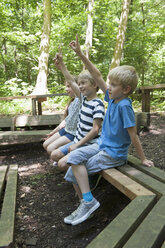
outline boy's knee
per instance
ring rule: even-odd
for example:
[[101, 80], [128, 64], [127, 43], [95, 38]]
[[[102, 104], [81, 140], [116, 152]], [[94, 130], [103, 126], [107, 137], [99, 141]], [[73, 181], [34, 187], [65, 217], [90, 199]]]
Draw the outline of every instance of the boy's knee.
[[51, 145], [48, 145], [46, 149], [48, 154], [50, 155], [52, 153], [56, 150], [56, 147], [52, 147]]
[[46, 151], [47, 147], [46, 140], [43, 144], [43, 147]]
[[59, 161], [63, 156], [63, 155], [59, 149], [55, 150], [51, 153], [51, 155], [50, 156], [52, 160], [57, 161]]
[[58, 162], [58, 165], [60, 169], [64, 170], [68, 168], [67, 159], [66, 158], [62, 159], [64, 158], [60, 159]]

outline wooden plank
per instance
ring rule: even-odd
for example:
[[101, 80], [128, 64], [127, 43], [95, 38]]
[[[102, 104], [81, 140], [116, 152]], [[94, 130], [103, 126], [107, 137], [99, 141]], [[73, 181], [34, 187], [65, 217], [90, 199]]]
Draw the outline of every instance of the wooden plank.
[[117, 170], [113, 168], [109, 169], [108, 169], [101, 172], [101, 175], [109, 182], [125, 195], [132, 200], [138, 196], [143, 195], [153, 195], [153, 192], [150, 191], [145, 188], [127, 176]]
[[161, 89], [165, 89], [165, 84], [156, 84], [158, 85], [146, 86], [141, 86], [140, 89], [143, 90], [148, 89], [146, 90], [150, 89], [152, 90]]
[[[42, 115], [42, 105], [41, 102], [43, 101], [38, 101], [38, 115]], [[45, 99], [45, 98], [44, 97], [44, 99]]]
[[128, 161], [131, 166], [143, 172], [160, 181], [161, 182], [165, 183], [165, 172], [162, 170], [156, 167], [147, 167], [143, 165], [142, 165], [141, 161], [137, 158], [131, 155], [128, 156]]
[[18, 144], [32, 143], [36, 142], [40, 142], [45, 138], [48, 133], [50, 133], [50, 130], [36, 130], [32, 131], [13, 131], [0, 132], [0, 145]]
[[25, 115], [17, 116], [15, 120], [15, 126], [17, 127], [34, 126], [55, 125], [59, 125], [63, 118], [63, 114], [57, 114], [55, 115], [43, 115], [31, 116]]
[[156, 248], [161, 247], [162, 244], [165, 238], [165, 210], [164, 212], [165, 204], [165, 196], [163, 196], [153, 208], [149, 213], [142, 223], [139, 226], [135, 232], [124, 246], [123, 248], [150, 248]]
[[21, 96], [16, 96], [4, 97], [0, 97], [0, 101], [3, 101], [17, 99], [26, 99], [30, 98], [32, 99], [43, 98], [48, 97], [63, 96], [68, 94], [66, 93], [55, 93], [57, 94], [52, 94], [38, 95]]
[[144, 89], [146, 90], [142, 90], [142, 112], [150, 112], [150, 90], [148, 89]]
[[7, 247], [13, 243], [14, 231], [15, 216], [16, 198], [17, 182], [18, 166], [16, 165], [11, 165], [9, 169], [6, 187], [4, 199], [2, 209], [0, 221], [0, 247]]
[[32, 99], [32, 114], [33, 116], [37, 115], [36, 108], [36, 99]]
[[125, 165], [117, 168], [119, 171], [125, 174], [134, 180], [142, 185], [148, 189], [152, 191], [156, 194], [157, 194], [158, 198], [162, 196], [165, 192], [165, 184], [164, 184], [161, 182], [140, 171], [134, 168], [129, 165]]
[[11, 117], [1, 117], [0, 120], [0, 128], [6, 127], [10, 127], [11, 128], [13, 124], [13, 118]]
[[0, 199], [1, 201], [1, 196], [4, 188], [5, 180], [8, 167], [9, 166], [0, 166]]
[[[136, 229], [139, 224], [140, 224], [156, 202], [156, 197], [152, 195], [153, 196], [139, 196], [132, 201], [111, 223], [86, 247], [91, 248], [122, 248], [124, 244], [125, 244], [132, 234]], [[133, 248], [134, 246], [130, 247]]]

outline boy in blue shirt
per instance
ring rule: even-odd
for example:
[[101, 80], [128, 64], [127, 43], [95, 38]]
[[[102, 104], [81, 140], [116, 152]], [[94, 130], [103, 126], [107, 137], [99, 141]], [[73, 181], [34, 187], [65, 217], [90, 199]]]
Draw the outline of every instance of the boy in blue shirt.
[[132, 142], [142, 162], [146, 166], [153, 166], [153, 162], [146, 159], [136, 131], [136, 127], [134, 113], [132, 106], [131, 101], [128, 97], [136, 88], [138, 81], [138, 77], [133, 66], [119, 66], [111, 70], [108, 76], [110, 82], [109, 86], [106, 85], [99, 71], [81, 51], [77, 36], [75, 41], [70, 42], [70, 47], [73, 49], [83, 62], [92, 75], [95, 81], [105, 94], [105, 99], [108, 103], [108, 107], [104, 121], [101, 135], [97, 144], [93, 144], [85, 147], [79, 148], [75, 151], [71, 152], [67, 161], [70, 166], [65, 176], [65, 179], [73, 183], [74, 187], [79, 194], [80, 198], [82, 193], [82, 199], [79, 207], [70, 215], [64, 219], [64, 222], [68, 224], [76, 225], [86, 220], [100, 205], [100, 204], [93, 196], [90, 190], [88, 176], [89, 175], [96, 173], [102, 170], [123, 165], [124, 165], [127, 159], [129, 145]]

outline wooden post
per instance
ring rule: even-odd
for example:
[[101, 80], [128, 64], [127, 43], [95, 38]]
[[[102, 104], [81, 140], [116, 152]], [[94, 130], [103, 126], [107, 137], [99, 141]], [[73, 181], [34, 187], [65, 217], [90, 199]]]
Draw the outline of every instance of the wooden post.
[[37, 115], [36, 110], [36, 99], [32, 98], [32, 115]]
[[43, 101], [47, 101], [47, 97], [43, 97], [45, 98], [37, 98], [38, 104], [38, 115], [42, 115], [42, 103]]
[[150, 89], [143, 89], [142, 92], [142, 112], [150, 112]]
[[42, 115], [42, 105], [40, 101], [38, 101], [38, 115]]

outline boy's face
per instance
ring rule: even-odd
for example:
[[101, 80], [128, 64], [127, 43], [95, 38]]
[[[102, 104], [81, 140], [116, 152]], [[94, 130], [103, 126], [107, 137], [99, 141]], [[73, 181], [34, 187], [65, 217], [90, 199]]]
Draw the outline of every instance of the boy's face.
[[88, 79], [82, 79], [78, 80], [78, 82], [79, 88], [81, 93], [88, 98], [89, 98], [95, 94], [96, 92], [96, 85], [92, 84]]
[[115, 102], [117, 102], [121, 100], [126, 97], [124, 88], [122, 86], [117, 80], [111, 79], [110, 78], [109, 91], [109, 96], [110, 98], [115, 100]]

